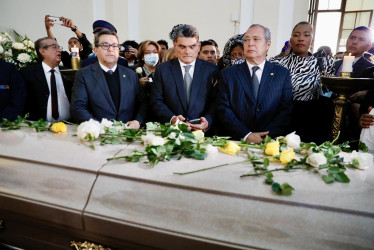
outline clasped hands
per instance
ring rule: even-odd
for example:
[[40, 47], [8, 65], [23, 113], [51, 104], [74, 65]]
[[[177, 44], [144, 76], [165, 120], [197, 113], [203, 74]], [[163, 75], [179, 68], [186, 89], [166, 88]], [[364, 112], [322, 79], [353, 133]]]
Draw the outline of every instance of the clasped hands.
[[171, 121], [172, 124], [174, 124], [178, 123], [178, 121], [183, 123], [187, 125], [188, 126], [188, 130], [200, 130], [204, 131], [209, 128], [209, 124], [205, 117], [200, 117], [200, 124], [192, 124], [187, 121], [185, 122], [186, 119], [181, 115], [177, 115], [179, 116], [174, 116]]

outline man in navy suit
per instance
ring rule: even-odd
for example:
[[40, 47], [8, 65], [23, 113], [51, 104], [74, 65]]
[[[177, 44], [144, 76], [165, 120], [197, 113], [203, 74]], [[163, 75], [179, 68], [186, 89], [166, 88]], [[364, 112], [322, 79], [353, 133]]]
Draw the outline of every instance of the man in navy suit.
[[118, 64], [119, 50], [120, 45], [118, 42], [118, 38], [115, 32], [110, 30], [104, 30], [99, 32], [95, 38], [95, 46], [94, 51], [99, 61], [82, 69], [77, 72], [72, 92], [71, 113], [74, 120], [79, 123], [88, 120], [92, 118], [100, 121], [104, 118], [125, 122], [129, 127], [138, 129], [144, 121], [146, 106], [142, 93], [140, 92], [137, 74], [133, 71]]
[[[345, 54], [355, 56], [353, 64], [353, 72], [352, 77], [359, 77], [363, 70], [370, 67], [374, 67], [374, 64], [363, 57], [364, 53], [370, 49], [372, 45], [373, 31], [369, 28], [365, 26], [359, 26], [354, 29], [349, 36], [346, 42], [346, 50]], [[337, 77], [341, 71], [342, 64], [343, 60], [335, 61], [334, 67], [336, 72], [335, 73]]]
[[[200, 49], [199, 34], [195, 27], [183, 24], [174, 28], [170, 35], [173, 41], [176, 58], [161, 64], [156, 67], [154, 82], [152, 87], [151, 104], [153, 111], [159, 122], [163, 123], [170, 122], [174, 124], [178, 122], [184, 122], [193, 130], [206, 130], [212, 126], [215, 110], [214, 106], [213, 89], [215, 82], [215, 78], [218, 73], [218, 69], [214, 64], [201, 60], [197, 58]], [[192, 120], [198, 120], [194, 122], [189, 122]]]
[[68, 120], [70, 117], [70, 104], [71, 90], [73, 83], [63, 76], [60, 72], [60, 67], [62, 47], [58, 45], [57, 41], [49, 37], [39, 38], [35, 43], [35, 47], [38, 57], [43, 62], [22, 68], [21, 68], [20, 72], [25, 82], [27, 92], [27, 96], [24, 113], [29, 113], [29, 120], [38, 120], [42, 118], [47, 121], [57, 121]]
[[290, 73], [286, 68], [267, 62], [266, 59], [267, 52], [271, 44], [269, 29], [261, 25], [255, 24], [248, 29], [243, 38], [244, 44], [244, 53], [246, 58], [246, 62], [232, 66], [222, 71], [221, 77], [218, 86], [219, 87], [217, 99], [217, 114], [220, 122], [228, 135], [236, 139], [243, 139], [249, 142], [261, 142], [266, 135], [273, 137], [284, 135], [289, 132], [288, 128], [290, 124], [293, 103], [292, 100], [292, 91]]
[[17, 116], [22, 114], [26, 97], [26, 91], [24, 82], [20, 74], [14, 65], [6, 62], [0, 61], [0, 121], [4, 118], [11, 120], [16, 120]]

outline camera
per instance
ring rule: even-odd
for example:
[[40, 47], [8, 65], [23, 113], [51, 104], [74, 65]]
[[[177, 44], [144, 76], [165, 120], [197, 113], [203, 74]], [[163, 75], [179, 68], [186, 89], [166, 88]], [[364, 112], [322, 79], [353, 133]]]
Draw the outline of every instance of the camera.
[[130, 45], [124, 45], [124, 52], [130, 52]]

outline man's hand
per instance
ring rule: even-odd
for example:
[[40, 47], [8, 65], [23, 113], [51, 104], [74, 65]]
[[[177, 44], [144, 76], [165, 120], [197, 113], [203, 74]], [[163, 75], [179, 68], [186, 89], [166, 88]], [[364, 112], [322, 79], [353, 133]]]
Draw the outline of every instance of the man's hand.
[[[359, 120], [359, 124], [361, 128], [368, 128], [374, 124], [374, 115], [367, 114], [363, 114], [363, 116], [362, 114]], [[371, 105], [368, 109], [369, 114], [370, 112], [371, 111], [373, 107]]]
[[149, 79], [149, 77], [143, 77], [139, 79], [140, 85], [143, 87], [148, 83]]
[[126, 123], [127, 126], [134, 129], [139, 129], [140, 127], [140, 122], [136, 120], [132, 120], [134, 121], [130, 121]]
[[73, 29], [75, 28], [75, 26], [72, 20], [68, 18], [62, 17], [61, 17], [63, 21], [62, 27], [63, 26]]
[[184, 122], [185, 120], [185, 118], [181, 115], [177, 115], [179, 116], [174, 116], [171, 121], [171, 124], [174, 124], [178, 122], [179, 121]]
[[207, 129], [209, 126], [209, 124], [205, 117], [200, 117], [200, 124], [192, 124], [188, 122], [185, 123], [189, 126], [190, 129], [191, 127], [191, 130], [203, 130], [203, 131]]
[[263, 141], [265, 136], [268, 135], [269, 131], [265, 131], [267, 132], [254, 132], [249, 135], [246, 139], [247, 142], [258, 143], [262, 142]]
[[351, 95], [350, 98], [353, 101], [358, 101], [363, 100], [366, 95], [368, 91], [366, 90], [362, 90], [364, 91], [359, 91]]
[[47, 31], [51, 29], [50, 28], [54, 26], [54, 24], [52, 20], [48, 18], [50, 17], [50, 15], [46, 15], [45, 18], [45, 27]]

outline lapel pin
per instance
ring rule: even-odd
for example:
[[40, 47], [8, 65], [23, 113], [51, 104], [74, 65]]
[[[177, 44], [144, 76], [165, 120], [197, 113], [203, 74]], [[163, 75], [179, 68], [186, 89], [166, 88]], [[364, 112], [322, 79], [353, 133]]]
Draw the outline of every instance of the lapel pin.
[[126, 75], [123, 75], [124, 78], [126, 78]]
[[269, 74], [273, 76], [274, 74], [275, 73], [271, 73]]

